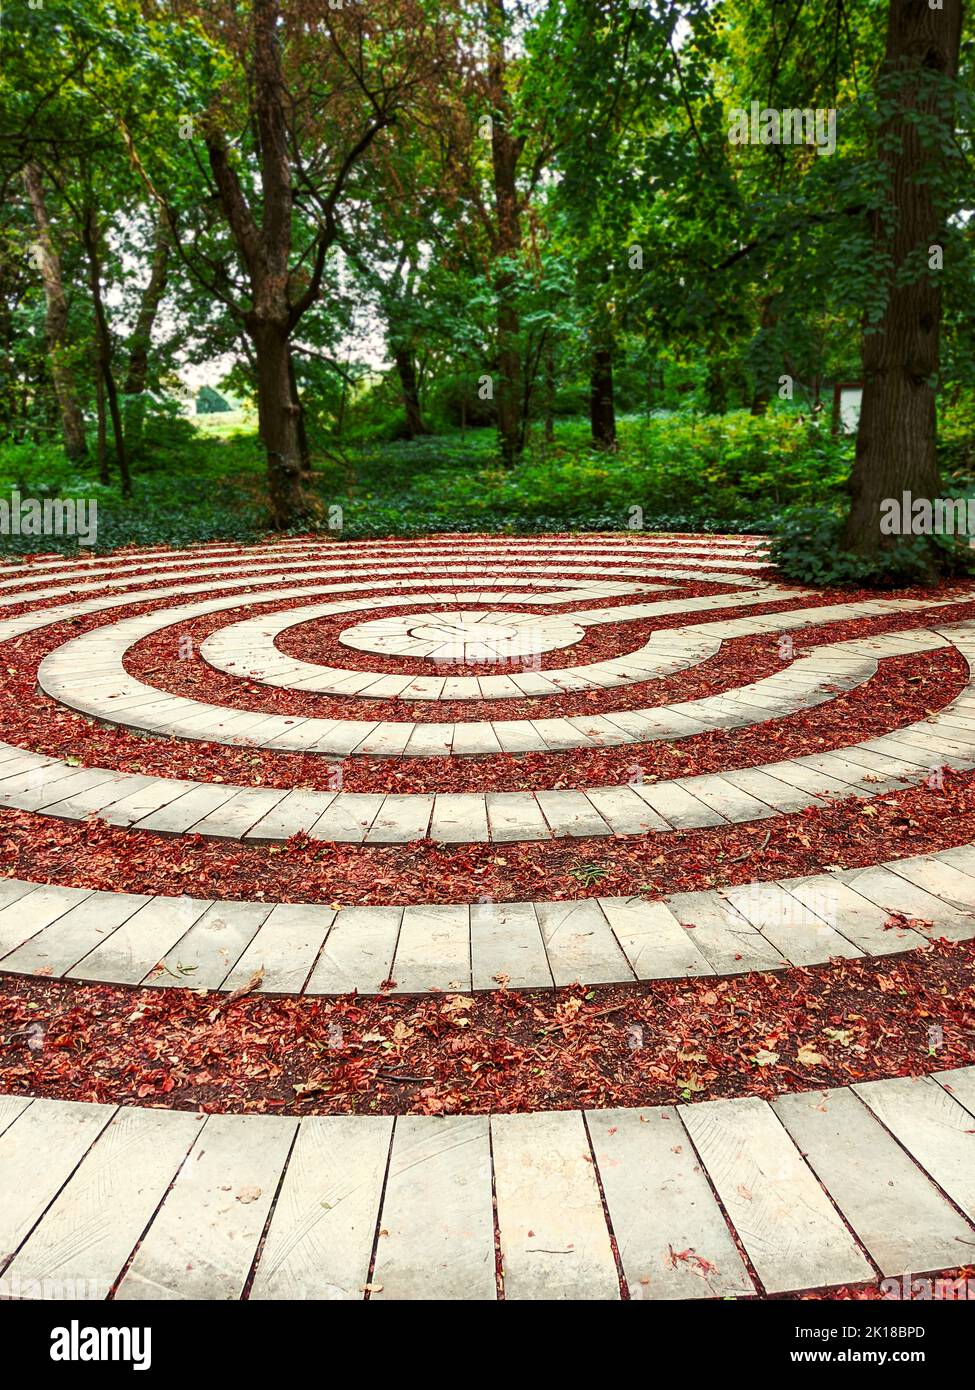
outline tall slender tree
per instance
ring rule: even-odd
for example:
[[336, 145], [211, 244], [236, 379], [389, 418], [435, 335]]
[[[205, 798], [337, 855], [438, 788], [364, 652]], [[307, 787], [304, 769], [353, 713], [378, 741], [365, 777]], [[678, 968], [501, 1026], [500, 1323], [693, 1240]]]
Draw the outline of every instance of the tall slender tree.
[[48, 213], [42, 173], [38, 164], [32, 160], [24, 167], [23, 180], [36, 228], [35, 262], [41, 276], [46, 304], [46, 318], [45, 323], [50, 370], [58, 405], [65, 451], [71, 461], [80, 461], [86, 454], [85, 427], [70, 356], [71, 351], [68, 336], [68, 300], [64, 285], [60, 256], [56, 246]]

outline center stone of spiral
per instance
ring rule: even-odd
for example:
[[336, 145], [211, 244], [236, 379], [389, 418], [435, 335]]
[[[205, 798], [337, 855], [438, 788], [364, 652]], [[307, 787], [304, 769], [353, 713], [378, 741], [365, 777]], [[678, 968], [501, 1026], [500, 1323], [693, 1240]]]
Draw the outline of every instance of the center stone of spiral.
[[445, 639], [456, 643], [512, 641], [518, 634], [518, 629], [512, 626], [489, 622], [473, 623], [463, 619], [445, 623], [425, 622], [409, 628], [409, 636], [418, 640], [435, 641], [441, 642]]
[[343, 631], [338, 639], [346, 646], [373, 653], [460, 663], [529, 661], [540, 653], [575, 643], [584, 636], [584, 629], [566, 618], [548, 615], [477, 612], [419, 614], [386, 618], [358, 624]]

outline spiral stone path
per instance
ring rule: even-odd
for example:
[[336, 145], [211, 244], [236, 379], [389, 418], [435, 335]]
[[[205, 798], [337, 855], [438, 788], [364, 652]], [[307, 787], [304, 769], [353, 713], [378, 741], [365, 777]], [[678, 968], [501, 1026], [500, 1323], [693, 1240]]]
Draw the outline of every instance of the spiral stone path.
[[[462, 993], [791, 972], [835, 960], [897, 955], [975, 937], [975, 848], [945, 830], [937, 849], [792, 877], [722, 880], [722, 867], [687, 892], [602, 893], [598, 869], [639, 841], [668, 857], [684, 832], [768, 826], [839, 803], [859, 808], [975, 768], [975, 594], [835, 600], [779, 581], [758, 537], [611, 535], [518, 538], [442, 536], [415, 541], [290, 541], [0, 565], [0, 670], [37, 682], [31, 715], [0, 694], [0, 824], [116, 829], [137, 865], [171, 844], [188, 866], [220, 847], [260, 858], [259, 891], [159, 890], [156, 878], [114, 889], [67, 860], [0, 872], [0, 970], [5, 984], [35, 980], [297, 996]], [[0, 1097], [0, 1295], [11, 1297], [278, 1299], [658, 1299], [749, 1297], [826, 1288], [968, 1264], [975, 1241], [975, 1068], [931, 1070], [820, 1090], [629, 1108], [435, 1116], [410, 1113], [289, 1116], [105, 1104], [33, 1096], [29, 1081]], [[319, 845], [323, 862], [386, 850], [419, 868], [486, 848], [494, 855], [560, 845], [580, 867], [575, 889], [540, 875], [532, 896], [397, 888], [395, 872], [363, 903], [276, 892], [276, 865], [290, 844]], [[940, 706], [885, 724], [882, 682], [919, 658], [952, 661], [962, 674]], [[868, 736], [845, 735], [830, 708], [846, 695], [876, 714]], [[733, 661], [739, 643], [765, 643], [762, 669], [743, 679]], [[686, 749], [686, 773], [655, 774], [658, 752]], [[775, 756], [784, 729], [801, 751]]]

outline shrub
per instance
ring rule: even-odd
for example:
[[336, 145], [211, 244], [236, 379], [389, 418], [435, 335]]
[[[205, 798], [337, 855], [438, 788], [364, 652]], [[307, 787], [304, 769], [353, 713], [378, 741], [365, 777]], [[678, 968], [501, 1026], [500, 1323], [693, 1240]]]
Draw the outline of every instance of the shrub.
[[930, 584], [947, 575], [961, 575], [975, 572], [975, 553], [968, 547], [966, 537], [934, 536], [890, 537], [890, 543], [875, 556], [861, 557], [842, 550], [840, 542], [845, 518], [839, 509], [804, 508], [791, 510], [781, 520], [771, 546], [771, 556], [785, 577], [799, 582], [825, 586], [895, 588]]

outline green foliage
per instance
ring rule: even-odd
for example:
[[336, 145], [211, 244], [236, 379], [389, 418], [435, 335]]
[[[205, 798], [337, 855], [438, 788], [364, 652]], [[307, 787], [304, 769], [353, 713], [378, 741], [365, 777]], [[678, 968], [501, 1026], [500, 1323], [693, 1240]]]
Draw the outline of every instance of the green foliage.
[[[774, 410], [758, 418], [739, 411], [722, 417], [702, 417], [689, 412], [620, 420], [620, 446], [615, 454], [591, 450], [586, 421], [577, 417], [557, 422], [555, 443], [547, 445], [536, 430], [523, 463], [515, 471], [499, 468], [493, 430], [457, 431], [405, 441], [372, 440], [348, 449], [319, 451], [314, 460], [322, 506], [340, 505], [345, 539], [448, 532], [631, 531], [772, 532], [774, 557], [788, 579], [803, 583], [887, 587], [926, 583], [940, 572], [969, 573], [975, 552], [941, 537], [900, 540], [874, 561], [842, 554], [839, 544], [852, 442], [787, 410]], [[0, 495], [86, 498], [98, 501], [98, 551], [131, 544], [189, 544], [212, 540], [254, 541], [267, 532], [263, 461], [252, 419], [235, 412], [198, 421], [155, 416], [128, 503], [115, 484], [103, 488], [87, 469], [70, 466], [60, 448], [20, 443], [0, 447]], [[73, 538], [2, 537], [0, 547], [7, 552], [76, 549]], [[971, 407], [961, 402], [946, 423], [946, 450], [962, 449]]]
[[649, 529], [696, 528], [742, 530], [772, 526], [783, 507], [838, 494], [846, 475], [850, 443], [783, 411], [756, 418], [740, 412], [725, 417], [701, 418], [688, 413], [651, 419], [621, 419], [618, 452], [593, 451], [584, 420], [558, 421], [554, 444], [547, 446], [536, 432], [520, 467], [510, 471], [497, 466], [493, 433], [477, 430], [393, 444], [370, 444], [325, 465], [321, 492], [326, 503], [343, 505], [346, 535], [418, 534], [428, 530], [626, 529], [635, 522]]
[[[282, 4], [281, 43], [296, 191], [290, 210], [292, 305], [312, 281], [321, 224], [339, 211], [317, 294], [293, 336], [294, 367], [324, 503], [342, 503], [349, 536], [442, 529], [625, 526], [637, 506], [647, 527], [772, 528], [786, 508], [841, 506], [852, 445], [801, 414], [837, 380], [859, 377], [862, 327], [883, 320], [892, 268], [875, 242], [870, 216], [890, 202], [881, 136], [898, 98], [880, 72], [889, 0], [839, 8], [790, 1], [777, 24], [755, 0], [691, 0], [683, 7], [611, 0], [564, 0], [548, 5], [408, 0], [326, 8], [312, 27], [300, 2]], [[50, 0], [4, 10], [0, 72], [0, 167], [8, 197], [0, 214], [0, 420], [0, 474], [30, 495], [98, 495], [104, 543], [259, 535], [267, 520], [252, 416], [204, 415], [194, 433], [167, 401], [185, 367], [221, 361], [233, 399], [255, 402], [255, 360], [239, 332], [252, 304], [205, 145], [207, 130], [226, 130], [234, 178], [261, 221], [264, 212], [248, 25], [229, 22], [253, 7], [143, 6], [135, 0]], [[959, 84], [945, 84], [944, 101], [959, 103], [954, 125], [918, 115], [918, 135], [938, 156], [926, 170], [945, 209], [940, 412], [942, 470], [953, 485], [975, 474], [975, 358], [975, 244], [969, 210], [973, 51], [966, 38]], [[91, 217], [101, 249], [101, 276], [135, 485], [130, 504], [48, 447], [62, 429], [51, 366], [68, 367], [91, 438], [95, 424], [94, 319], [83, 231]], [[728, 111], [759, 97], [772, 105], [839, 109], [837, 149], [825, 159], [806, 149], [729, 142]], [[38, 163], [69, 310], [62, 347], [49, 349], [42, 280], [31, 251], [38, 229], [20, 183], [25, 160]], [[523, 465], [503, 472], [494, 458], [495, 402], [478, 398], [478, 383], [498, 376], [501, 337], [518, 351], [512, 376], [532, 427]], [[172, 218], [169, 274], [148, 343], [144, 394], [127, 385], [163, 200]], [[518, 140], [518, 249], [502, 237], [490, 142], [476, 132], [487, 111]], [[586, 427], [593, 348], [612, 352], [619, 451], [593, 452]], [[326, 194], [361, 117], [372, 115], [370, 72], [393, 84], [380, 103], [392, 118], [350, 170], [348, 188], [334, 207]], [[322, 36], [355, 32], [361, 12], [371, 14], [364, 74], [344, 81], [344, 47]], [[380, 354], [415, 379], [427, 436], [409, 443], [401, 378]], [[494, 23], [512, 39], [497, 93], [482, 58]], [[923, 245], [897, 271], [902, 279], [927, 274]], [[539, 418], [550, 408], [559, 422], [554, 445], [543, 446]], [[517, 326], [499, 329], [500, 301], [515, 307]], [[788, 408], [775, 395], [786, 377], [796, 390]]]
[[939, 463], [944, 477], [961, 486], [966, 479], [975, 477], [975, 393], [960, 395], [949, 407], [942, 411], [939, 427]]
[[[98, 502], [97, 551], [108, 551], [124, 545], [186, 545], [212, 540], [256, 540], [267, 531], [267, 519], [263, 488], [263, 463], [253, 435], [222, 439], [198, 435], [186, 420], [159, 422], [159, 428], [141, 459], [131, 499], [123, 499], [117, 481], [105, 488], [94, 479], [90, 470], [78, 469], [67, 461], [60, 447], [12, 444], [0, 446], [0, 498], [18, 490], [23, 497], [88, 499]], [[55, 551], [73, 554], [78, 548], [74, 537], [19, 537], [0, 535], [0, 552], [10, 554]]]
[[[554, 444], [547, 446], [537, 433], [520, 468], [506, 471], [497, 465], [494, 431], [482, 429], [391, 442], [375, 441], [344, 451], [325, 449], [314, 460], [322, 504], [342, 506], [346, 537], [422, 534], [433, 531], [624, 530], [642, 524], [645, 529], [760, 530], [773, 526], [783, 505], [818, 498], [827, 477], [839, 485], [848, 441], [837, 443], [782, 412], [755, 418], [742, 413], [708, 420], [690, 414], [620, 421], [620, 449], [614, 454], [591, 449], [586, 422], [578, 418], [558, 422]], [[187, 420], [156, 418], [143, 450], [130, 503], [123, 500], [117, 486], [100, 487], [89, 469], [71, 467], [59, 448], [20, 444], [0, 448], [0, 496], [16, 488], [25, 496], [93, 497], [99, 502], [98, 550], [126, 544], [184, 544], [211, 539], [254, 540], [266, 530], [262, 456], [253, 428], [246, 433], [235, 415], [207, 417], [197, 425]], [[7, 550], [74, 549], [71, 538], [2, 538]], [[774, 479], [769, 458], [779, 459]]]
[[440, 427], [457, 428], [462, 426], [477, 427], [493, 425], [496, 420], [496, 407], [493, 401], [480, 399], [478, 392], [478, 375], [473, 373], [457, 373], [444, 376], [437, 384], [430, 397], [428, 415], [431, 422]]
[[771, 547], [772, 557], [786, 578], [803, 583], [845, 587], [873, 587], [887, 589], [929, 584], [944, 576], [975, 573], [975, 553], [968, 546], [966, 537], [932, 536], [896, 537], [875, 556], [865, 557], [850, 554], [841, 548], [843, 517], [839, 511], [826, 508], [801, 508], [790, 511], [781, 521]]

